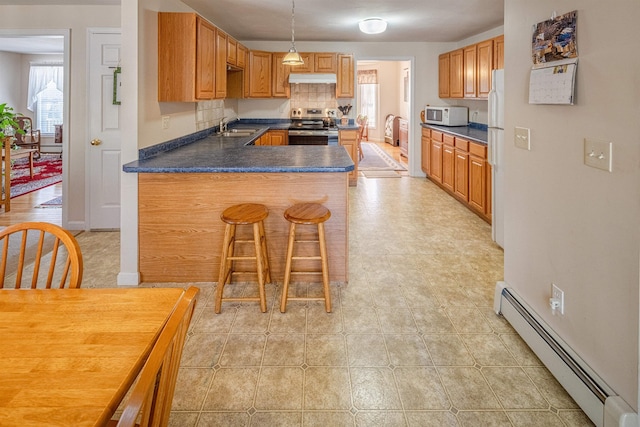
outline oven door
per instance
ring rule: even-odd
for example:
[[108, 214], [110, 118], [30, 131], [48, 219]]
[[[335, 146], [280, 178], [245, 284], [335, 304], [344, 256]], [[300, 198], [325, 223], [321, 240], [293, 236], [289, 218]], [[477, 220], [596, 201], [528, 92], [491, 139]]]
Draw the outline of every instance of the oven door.
[[328, 145], [329, 141], [329, 136], [326, 134], [309, 131], [289, 130], [288, 135], [288, 141], [289, 145]]

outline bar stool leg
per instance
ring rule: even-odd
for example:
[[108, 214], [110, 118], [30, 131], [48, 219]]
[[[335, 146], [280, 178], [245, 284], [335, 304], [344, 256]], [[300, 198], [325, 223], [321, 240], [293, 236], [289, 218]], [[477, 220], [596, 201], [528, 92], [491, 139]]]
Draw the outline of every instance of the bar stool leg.
[[266, 274], [265, 276], [266, 280], [266, 283], [272, 283], [270, 272], [270, 265], [268, 257], [267, 243], [266, 239], [266, 235], [263, 221], [259, 221], [259, 226], [261, 238], [261, 246], [263, 257]]
[[256, 256], [256, 266], [258, 278], [259, 297], [261, 310], [263, 313], [267, 311], [266, 297], [265, 292], [265, 263], [267, 262], [263, 257], [263, 252], [262, 241], [264, 236], [261, 234], [260, 227], [261, 222], [253, 224], [254, 245]]
[[325, 237], [324, 223], [318, 223], [318, 236], [321, 258], [322, 277], [325, 299], [325, 309], [327, 313], [331, 313], [331, 296], [329, 284], [328, 262]]
[[218, 281], [216, 290], [214, 313], [219, 314], [221, 310], [222, 299], [225, 285], [231, 275], [232, 265], [232, 260], [228, 258], [233, 257], [233, 250], [235, 242], [235, 230], [236, 226], [228, 223], [225, 228], [225, 232], [221, 257]]
[[291, 271], [293, 252], [293, 248], [295, 239], [296, 225], [295, 223], [290, 223], [289, 232], [289, 236], [287, 250], [285, 270], [281, 300], [281, 304], [280, 309], [281, 313], [285, 313], [287, 303], [289, 286], [291, 275]]

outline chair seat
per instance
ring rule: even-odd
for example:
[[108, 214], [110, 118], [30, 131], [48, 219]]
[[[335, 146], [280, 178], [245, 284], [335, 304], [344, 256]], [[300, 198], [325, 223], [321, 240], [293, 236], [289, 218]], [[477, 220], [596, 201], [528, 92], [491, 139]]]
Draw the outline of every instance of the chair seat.
[[284, 216], [287, 221], [299, 224], [316, 224], [325, 222], [330, 218], [331, 212], [323, 205], [315, 203], [301, 203], [290, 207], [284, 212]]
[[268, 209], [263, 204], [246, 203], [232, 206], [224, 210], [221, 216], [221, 220], [226, 223], [229, 224], [241, 225], [252, 224], [262, 221], [268, 217]]

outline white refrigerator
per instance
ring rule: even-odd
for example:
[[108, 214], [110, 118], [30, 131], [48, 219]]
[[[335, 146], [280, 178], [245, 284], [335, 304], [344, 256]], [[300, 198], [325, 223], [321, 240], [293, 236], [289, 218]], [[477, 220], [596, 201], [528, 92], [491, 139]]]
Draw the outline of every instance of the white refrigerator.
[[489, 94], [488, 101], [488, 158], [492, 168], [492, 239], [500, 246], [504, 248], [504, 137], [504, 69], [492, 70], [492, 88]]

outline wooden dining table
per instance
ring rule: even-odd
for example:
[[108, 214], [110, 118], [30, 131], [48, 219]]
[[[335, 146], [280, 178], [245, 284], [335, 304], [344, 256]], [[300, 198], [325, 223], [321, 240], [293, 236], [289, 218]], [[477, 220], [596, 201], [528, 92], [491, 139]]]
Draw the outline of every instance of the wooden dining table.
[[102, 425], [110, 419], [137, 376], [166, 322], [185, 290], [177, 288], [128, 288], [90, 289], [0, 290], [0, 426], [29, 426], [58, 425], [89, 426]]

